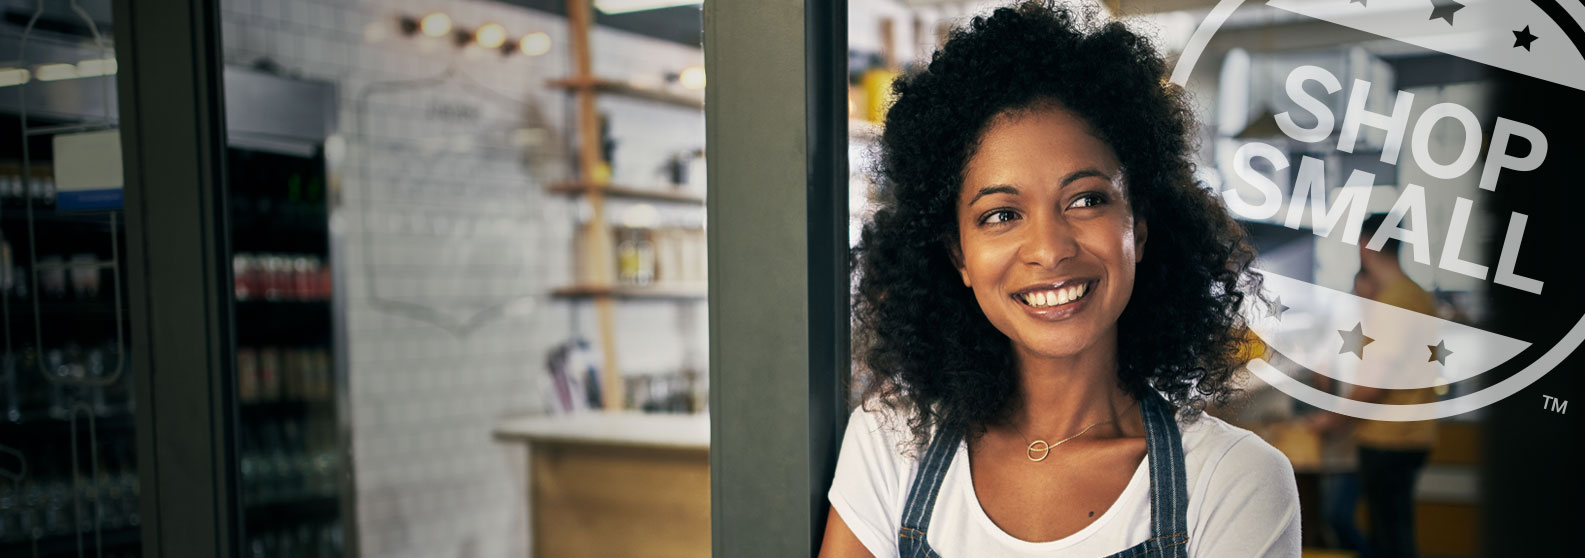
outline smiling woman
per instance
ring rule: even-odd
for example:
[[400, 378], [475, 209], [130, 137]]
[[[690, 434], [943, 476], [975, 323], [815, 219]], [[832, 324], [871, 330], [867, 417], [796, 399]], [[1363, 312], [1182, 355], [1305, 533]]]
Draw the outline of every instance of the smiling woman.
[[880, 177], [886, 193], [857, 246], [856, 349], [864, 376], [864, 405], [852, 414], [833, 482], [823, 556], [1299, 556], [1298, 498], [1291, 467], [1282, 455], [1254, 435], [1201, 412], [1205, 404], [1225, 401], [1245, 326], [1237, 311], [1245, 298], [1259, 293], [1259, 279], [1247, 271], [1254, 254], [1220, 202], [1192, 179], [1192, 118], [1179, 87], [1165, 84], [1166, 66], [1147, 39], [1087, 12], [1029, 1], [977, 19], [953, 33], [925, 70], [898, 80], [882, 138]]

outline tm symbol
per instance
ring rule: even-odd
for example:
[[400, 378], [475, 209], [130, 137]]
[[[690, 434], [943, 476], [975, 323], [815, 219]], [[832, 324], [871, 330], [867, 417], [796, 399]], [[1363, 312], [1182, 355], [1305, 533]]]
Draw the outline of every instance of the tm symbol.
[[1566, 410], [1568, 402], [1548, 395], [1543, 395], [1543, 409], [1552, 411], [1561, 414], [1566, 414]]

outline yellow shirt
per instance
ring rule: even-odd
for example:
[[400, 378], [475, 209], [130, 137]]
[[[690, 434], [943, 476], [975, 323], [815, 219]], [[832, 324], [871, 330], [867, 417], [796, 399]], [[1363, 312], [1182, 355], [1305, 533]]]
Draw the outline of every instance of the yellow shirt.
[[[1359, 420], [1355, 434], [1360, 446], [1382, 449], [1428, 449], [1433, 446], [1436, 436], [1436, 420], [1404, 422]], [[1436, 304], [1433, 297], [1406, 276], [1383, 285], [1377, 297], [1377, 301], [1435, 317]], [[1384, 397], [1377, 403], [1392, 405], [1431, 403], [1438, 399], [1433, 387], [1404, 390], [1383, 390]]]

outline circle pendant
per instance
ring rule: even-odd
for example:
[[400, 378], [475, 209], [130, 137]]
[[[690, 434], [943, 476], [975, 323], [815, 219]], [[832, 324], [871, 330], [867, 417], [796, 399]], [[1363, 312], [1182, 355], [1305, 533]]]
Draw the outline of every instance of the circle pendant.
[[1034, 462], [1039, 462], [1044, 460], [1049, 454], [1051, 447], [1048, 443], [1043, 440], [1037, 440], [1030, 443], [1026, 452], [1029, 459]]

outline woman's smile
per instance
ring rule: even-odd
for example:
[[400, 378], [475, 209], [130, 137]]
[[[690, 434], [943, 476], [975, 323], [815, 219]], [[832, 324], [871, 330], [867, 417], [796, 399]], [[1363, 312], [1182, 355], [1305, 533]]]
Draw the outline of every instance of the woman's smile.
[[1088, 300], [1087, 296], [1092, 292], [1099, 283], [1099, 279], [1076, 279], [1050, 282], [1025, 288], [1014, 293], [1009, 297], [1023, 305], [1028, 313], [1038, 319], [1050, 321], [1064, 320], [1083, 310]]

